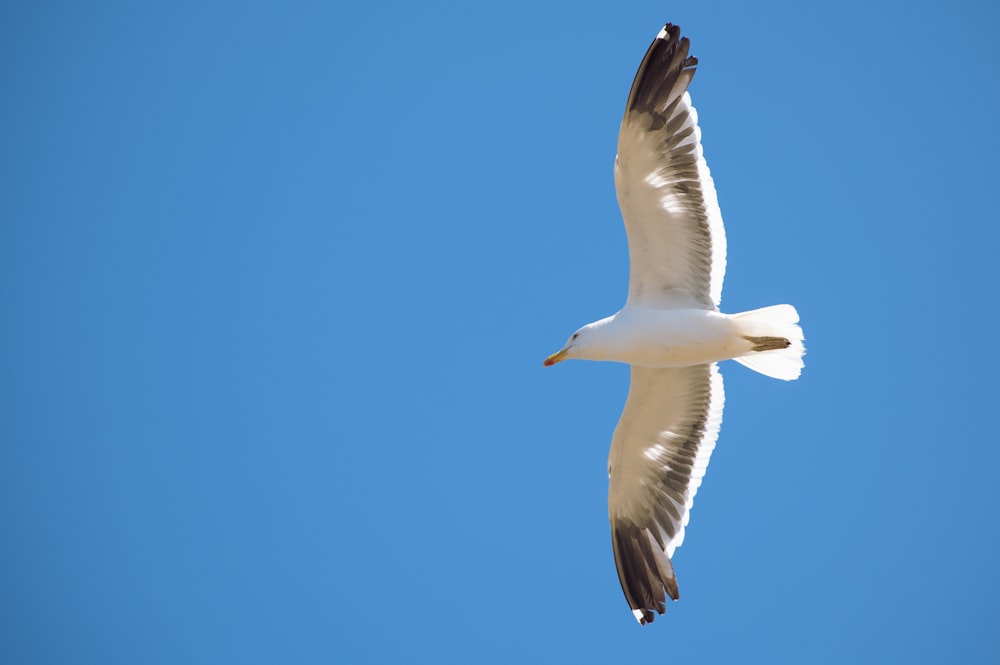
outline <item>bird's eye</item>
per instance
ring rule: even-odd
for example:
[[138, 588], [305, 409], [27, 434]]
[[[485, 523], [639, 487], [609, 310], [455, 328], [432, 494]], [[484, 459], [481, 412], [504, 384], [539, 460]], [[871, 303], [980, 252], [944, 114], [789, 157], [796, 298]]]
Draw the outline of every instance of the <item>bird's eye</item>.
[[574, 340], [578, 338], [579, 334], [580, 333], [574, 333], [571, 338], [571, 340]]

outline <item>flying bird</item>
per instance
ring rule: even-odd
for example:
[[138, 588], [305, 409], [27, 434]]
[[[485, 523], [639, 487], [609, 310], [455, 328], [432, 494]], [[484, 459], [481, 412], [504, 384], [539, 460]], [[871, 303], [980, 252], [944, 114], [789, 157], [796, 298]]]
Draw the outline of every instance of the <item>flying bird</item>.
[[689, 54], [689, 39], [669, 22], [657, 35], [638, 68], [621, 123], [614, 173], [617, 196], [628, 238], [630, 261], [629, 287], [625, 306], [613, 315], [588, 324], [574, 332], [563, 348], [543, 361], [546, 367], [567, 359], [615, 361], [631, 365], [631, 383], [623, 412], [613, 435], [609, 458], [609, 513], [614, 557], [622, 589], [636, 619], [644, 625], [666, 611], [666, 596], [677, 601], [679, 593], [671, 558], [682, 542], [696, 492], [700, 486], [719, 433], [724, 401], [723, 380], [716, 363], [730, 358], [768, 377], [786, 380], [798, 379], [803, 365], [803, 334], [795, 307], [785, 304], [728, 315], [719, 310], [726, 260], [726, 238], [713, 181], [702, 152], [697, 116], [687, 90], [699, 61]]

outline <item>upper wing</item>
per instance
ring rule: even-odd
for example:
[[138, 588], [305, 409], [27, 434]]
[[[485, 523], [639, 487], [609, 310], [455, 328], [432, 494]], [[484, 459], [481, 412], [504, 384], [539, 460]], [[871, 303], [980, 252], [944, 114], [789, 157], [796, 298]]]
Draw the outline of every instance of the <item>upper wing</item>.
[[615, 171], [617, 195], [627, 231], [631, 264], [628, 303], [655, 306], [685, 303], [717, 309], [720, 300], [726, 260], [726, 239], [714, 185], [702, 153], [696, 112], [686, 91], [699, 61], [688, 55], [689, 39], [680, 37], [680, 28], [667, 23], [649, 48], [635, 76], [620, 130]]
[[715, 363], [678, 368], [649, 368], [632, 366], [630, 390], [624, 410], [613, 437], [609, 461], [609, 513], [615, 559], [622, 588], [637, 620], [643, 625], [655, 618], [653, 611], [665, 613], [665, 590], [675, 601], [679, 596], [670, 556], [683, 540], [694, 497], [703, 477], [721, 425], [724, 398], [723, 379]]

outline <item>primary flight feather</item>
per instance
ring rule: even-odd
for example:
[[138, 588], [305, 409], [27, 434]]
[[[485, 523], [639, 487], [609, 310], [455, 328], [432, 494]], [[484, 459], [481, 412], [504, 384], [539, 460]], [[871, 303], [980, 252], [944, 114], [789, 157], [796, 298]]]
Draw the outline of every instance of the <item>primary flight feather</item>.
[[689, 52], [689, 41], [674, 24], [666, 24], [649, 47], [633, 82], [619, 133], [614, 182], [628, 237], [630, 260], [629, 290], [625, 305], [618, 313], [582, 327], [570, 337], [563, 349], [545, 359], [546, 367], [568, 358], [615, 361], [631, 364], [631, 383], [624, 410], [613, 436], [609, 458], [609, 512], [614, 556], [622, 589], [637, 621], [644, 625], [666, 610], [666, 598], [680, 598], [671, 558], [683, 541], [685, 526], [718, 436], [724, 401], [723, 382], [716, 363], [729, 358], [767, 376], [787, 380], [797, 379], [803, 366], [803, 335], [796, 310], [790, 305], [778, 305], [732, 315], [718, 311], [726, 260], [726, 238], [712, 178], [702, 153], [697, 116], [687, 91], [698, 62]]

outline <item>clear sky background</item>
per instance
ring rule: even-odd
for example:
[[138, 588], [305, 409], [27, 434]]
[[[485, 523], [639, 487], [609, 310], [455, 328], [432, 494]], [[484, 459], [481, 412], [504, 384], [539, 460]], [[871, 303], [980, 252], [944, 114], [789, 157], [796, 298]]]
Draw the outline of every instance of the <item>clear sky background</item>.
[[[691, 663], [995, 663], [1000, 657], [1000, 482], [997, 285], [1000, 129], [1000, 12], [990, 2], [623, 3], [69, 3], [3, 2], [0, 19], [0, 661], [6, 663]], [[577, 326], [616, 311], [627, 290], [627, 250], [611, 178], [616, 136], [629, 85], [645, 49], [665, 21], [680, 23], [701, 63], [691, 88], [729, 237], [726, 312], [790, 301], [801, 313], [809, 351], [801, 380], [784, 384], [724, 362], [727, 398], [723, 429], [676, 565], [682, 598], [651, 626], [638, 627], [618, 586], [607, 525], [605, 456], [628, 389], [626, 366], [577, 362], [543, 370], [541, 363]]]

